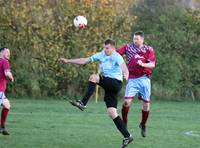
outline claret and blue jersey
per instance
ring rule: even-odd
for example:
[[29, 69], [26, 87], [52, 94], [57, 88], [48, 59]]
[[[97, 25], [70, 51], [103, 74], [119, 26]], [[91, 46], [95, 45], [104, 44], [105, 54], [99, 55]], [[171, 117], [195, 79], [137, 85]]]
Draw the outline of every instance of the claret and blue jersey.
[[152, 73], [152, 69], [148, 68], [146, 68], [142, 67], [137, 64], [138, 60], [140, 60], [145, 63], [150, 63], [148, 62], [156, 63], [156, 57], [155, 59], [154, 49], [152, 47], [145, 45], [144, 46], [140, 48], [135, 45], [132, 43], [128, 44], [126, 44], [126, 45], [118, 49], [117, 50], [118, 53], [122, 55], [126, 55], [128, 63], [129, 74], [129, 78], [136, 78], [144, 76], [146, 76], [150, 78]]

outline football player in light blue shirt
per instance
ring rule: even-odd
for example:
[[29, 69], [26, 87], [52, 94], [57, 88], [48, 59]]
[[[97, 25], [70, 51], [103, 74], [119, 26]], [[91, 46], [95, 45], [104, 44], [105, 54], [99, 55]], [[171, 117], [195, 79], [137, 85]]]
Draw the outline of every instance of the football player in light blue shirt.
[[99, 62], [100, 64], [100, 74], [93, 74], [90, 76], [89, 81], [88, 89], [85, 94], [82, 100], [71, 100], [70, 103], [74, 106], [78, 108], [83, 111], [86, 107], [86, 105], [89, 99], [95, 90], [96, 84], [102, 87], [105, 91], [104, 100], [107, 107], [107, 112], [115, 124], [117, 128], [121, 133], [124, 137], [122, 144], [122, 148], [126, 147], [129, 143], [133, 141], [133, 138], [128, 131], [124, 123], [120, 117], [117, 112], [117, 96], [120, 91], [122, 87], [123, 75], [126, 80], [128, 80], [129, 73], [126, 65], [123, 59], [120, 54], [117, 53], [115, 49], [115, 41], [109, 39], [107, 40], [106, 40], [104, 44], [104, 48], [102, 51], [95, 54], [90, 57], [86, 58], [68, 59], [64, 58], [60, 58], [60, 61], [65, 64], [69, 63], [83, 65], [92, 62]]
[[[124, 62], [123, 58], [115, 51], [110, 55], [111, 54], [105, 52], [106, 49], [102, 51], [98, 53], [97, 53], [89, 58], [90, 62], [100, 62], [99, 68], [100, 66], [100, 72], [103, 76], [116, 79], [122, 81], [123, 81], [123, 77], [122, 70], [121, 66]], [[105, 48], [107, 48], [106, 46]]]

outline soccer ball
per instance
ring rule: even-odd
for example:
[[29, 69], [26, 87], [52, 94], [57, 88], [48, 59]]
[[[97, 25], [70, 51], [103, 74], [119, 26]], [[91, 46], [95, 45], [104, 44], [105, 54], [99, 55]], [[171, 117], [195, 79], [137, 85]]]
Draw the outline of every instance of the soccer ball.
[[74, 19], [74, 25], [75, 27], [83, 29], [84, 28], [87, 26], [87, 19], [83, 16], [76, 16]]

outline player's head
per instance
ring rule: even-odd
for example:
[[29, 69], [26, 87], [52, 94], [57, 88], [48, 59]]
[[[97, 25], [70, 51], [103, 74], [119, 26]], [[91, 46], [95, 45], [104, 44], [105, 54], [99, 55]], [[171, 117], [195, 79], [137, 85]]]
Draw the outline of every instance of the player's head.
[[112, 51], [115, 51], [115, 41], [110, 39], [107, 39], [104, 43], [104, 50], [105, 54], [109, 56], [110, 55], [114, 52]]
[[138, 31], [134, 33], [133, 37], [133, 41], [135, 45], [139, 47], [143, 45], [144, 41], [144, 33], [142, 31]]
[[0, 49], [0, 54], [1, 58], [10, 59], [10, 51], [7, 47], [3, 47], [1, 48]]

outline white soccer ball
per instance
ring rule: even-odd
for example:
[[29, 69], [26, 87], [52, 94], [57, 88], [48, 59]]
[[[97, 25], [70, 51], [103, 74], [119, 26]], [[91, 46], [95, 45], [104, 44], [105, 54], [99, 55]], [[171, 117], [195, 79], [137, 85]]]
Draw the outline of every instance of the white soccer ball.
[[83, 29], [84, 28], [87, 26], [87, 19], [83, 16], [76, 16], [74, 19], [74, 25], [75, 27]]

